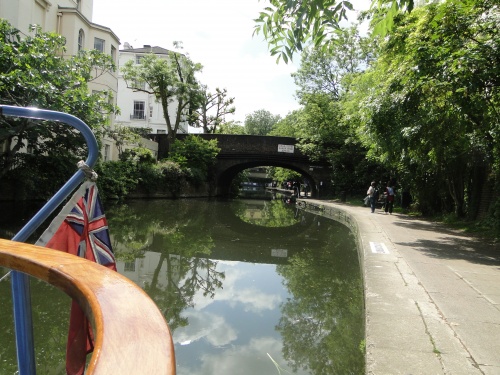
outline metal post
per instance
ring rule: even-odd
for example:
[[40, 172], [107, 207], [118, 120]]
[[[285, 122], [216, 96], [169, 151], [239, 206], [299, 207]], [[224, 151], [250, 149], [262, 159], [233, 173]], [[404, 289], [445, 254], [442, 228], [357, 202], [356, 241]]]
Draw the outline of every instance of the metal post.
[[[29, 279], [27, 275], [13, 270], [11, 275], [16, 343], [19, 375], [32, 375], [36, 374], [32, 320]], [[97, 160], [99, 151], [96, 139], [90, 128], [82, 121], [74, 116], [64, 113], [40, 109], [9, 106], [0, 105], [0, 115], [20, 117], [54, 121], [65, 123], [72, 126], [81, 132], [87, 144], [89, 153], [86, 163], [91, 169]], [[13, 241], [24, 242], [51, 214], [84, 179], [86, 174], [79, 169], [71, 178], [41, 209], [12, 239]]]

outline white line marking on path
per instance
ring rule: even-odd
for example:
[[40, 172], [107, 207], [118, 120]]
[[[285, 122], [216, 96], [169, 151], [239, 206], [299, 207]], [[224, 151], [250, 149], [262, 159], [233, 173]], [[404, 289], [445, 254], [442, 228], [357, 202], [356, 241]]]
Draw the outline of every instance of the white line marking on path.
[[372, 251], [372, 253], [383, 254], [391, 254], [384, 243], [373, 242], [370, 242], [370, 246]]

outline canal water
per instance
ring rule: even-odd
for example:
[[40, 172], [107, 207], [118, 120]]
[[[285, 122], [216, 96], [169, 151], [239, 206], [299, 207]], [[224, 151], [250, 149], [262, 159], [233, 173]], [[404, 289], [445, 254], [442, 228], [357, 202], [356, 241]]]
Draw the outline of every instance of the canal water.
[[[163, 200], [131, 201], [124, 204], [106, 204], [106, 212], [119, 272], [134, 281], [150, 295], [164, 315], [173, 334], [178, 375], [209, 374], [364, 374], [364, 317], [361, 274], [354, 236], [344, 225], [336, 221], [305, 212], [284, 199], [262, 200], [255, 199], [226, 201], [188, 199], [184, 200]], [[67, 296], [42, 282], [32, 280], [32, 296], [38, 374], [63, 374], [65, 349], [70, 300]], [[10, 280], [0, 281], [0, 374], [14, 374], [17, 370], [13, 331]], [[5, 202], [0, 209], [4, 213], [0, 219], [0, 237], [10, 238], [33, 213], [25, 207], [6, 207]], [[0, 278], [7, 271], [0, 268]]]

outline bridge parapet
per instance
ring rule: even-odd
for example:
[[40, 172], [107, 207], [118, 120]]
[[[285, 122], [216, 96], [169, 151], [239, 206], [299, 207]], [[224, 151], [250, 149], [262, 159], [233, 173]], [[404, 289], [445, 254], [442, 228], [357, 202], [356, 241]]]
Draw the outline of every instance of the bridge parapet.
[[[252, 135], [208, 134], [195, 134], [206, 140], [217, 139], [219, 147], [221, 148], [220, 156], [222, 157], [226, 154], [240, 154], [283, 155], [305, 157], [296, 146], [297, 142], [296, 138], [290, 137], [260, 136]], [[167, 157], [168, 143], [168, 139], [166, 134], [157, 134], [153, 136], [159, 145], [158, 147], [159, 159]], [[181, 140], [188, 136], [187, 134], [178, 134], [177, 138]]]

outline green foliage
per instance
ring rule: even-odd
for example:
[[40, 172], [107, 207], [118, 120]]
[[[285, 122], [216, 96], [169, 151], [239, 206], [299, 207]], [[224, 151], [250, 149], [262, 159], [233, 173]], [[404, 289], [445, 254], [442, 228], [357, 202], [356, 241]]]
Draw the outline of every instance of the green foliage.
[[270, 167], [268, 173], [274, 181], [275, 181], [280, 185], [285, 182], [288, 181], [301, 181], [302, 177], [303, 176], [299, 173], [289, 169], [280, 167]]
[[97, 183], [102, 201], [109, 199], [123, 199], [131, 192], [137, 188], [139, 181], [137, 164], [130, 160], [125, 161], [111, 161], [98, 163], [95, 168], [98, 175]]
[[104, 199], [124, 199], [131, 193], [136, 192], [148, 194], [165, 193], [175, 197], [179, 196], [183, 188], [187, 188], [187, 183], [200, 184], [208, 181], [211, 177], [211, 169], [214, 165], [219, 151], [216, 140], [206, 141], [199, 137], [193, 135], [188, 137], [184, 141], [176, 140], [173, 145], [170, 159], [156, 162], [150, 150], [140, 147], [123, 152], [121, 161], [100, 163], [96, 168], [99, 177], [97, 181]]
[[15, 159], [18, 161], [17, 168], [9, 170], [3, 175], [0, 185], [0, 194], [5, 197], [11, 197], [19, 200], [42, 199], [50, 199], [77, 170], [77, 161], [71, 154], [65, 154], [64, 158], [59, 155], [35, 155], [22, 153]]
[[274, 125], [272, 130], [267, 134], [273, 136], [277, 136], [292, 137], [299, 138], [301, 134], [301, 118], [303, 111], [301, 110], [294, 110], [288, 114], [285, 118], [280, 120]]
[[332, 100], [329, 94], [325, 93], [303, 94], [304, 107], [300, 110], [294, 111], [283, 120], [278, 123], [272, 133], [274, 135], [297, 137], [299, 141], [298, 146], [300, 150], [313, 160], [327, 160], [333, 167], [330, 181], [328, 183], [330, 193], [345, 191], [355, 195], [366, 190], [366, 184], [373, 179], [388, 178], [388, 173], [377, 161], [370, 161], [365, 158], [367, 150], [359, 141], [350, 124], [350, 118], [346, 116], [344, 109], [343, 102]]
[[171, 147], [171, 151], [168, 159], [177, 163], [190, 174], [192, 181], [199, 184], [200, 183], [207, 182], [211, 177], [212, 169], [215, 164], [217, 156], [221, 149], [217, 146], [217, 139], [205, 140], [195, 135], [190, 135], [182, 141], [176, 140]]
[[187, 177], [186, 171], [182, 169], [180, 165], [174, 162], [166, 160], [159, 163], [158, 168], [161, 172], [163, 179], [164, 185], [169, 192], [176, 196], [180, 193], [182, 187], [185, 186], [185, 182]]
[[[175, 197], [179, 195], [183, 187], [186, 187], [186, 181], [191, 176], [189, 170], [183, 169], [178, 163], [167, 160], [156, 163], [150, 160], [151, 156], [149, 150], [143, 149], [137, 149], [137, 154], [134, 155], [130, 154], [130, 158], [119, 161], [102, 162], [97, 165], [95, 169], [99, 176], [97, 182], [103, 201], [114, 199], [123, 200], [130, 194], [135, 192], [144, 193], [148, 195], [159, 193], [168, 193]], [[149, 152], [139, 153], [144, 150]]]
[[229, 122], [220, 124], [219, 128], [216, 131], [217, 134], [245, 134], [245, 128], [238, 122], [231, 121]]
[[494, 2], [487, 0], [476, 0], [463, 3], [450, 1], [416, 9], [410, 15], [396, 18], [394, 31], [389, 35], [380, 53], [380, 57], [370, 70], [355, 82], [358, 87], [353, 93], [359, 112], [358, 133], [366, 146], [370, 148], [370, 155], [398, 170], [405, 185], [411, 186], [412, 192], [425, 214], [451, 210], [460, 218], [467, 210], [474, 211], [467, 203], [479, 201], [480, 185], [475, 180], [485, 180], [488, 173], [499, 165], [499, 131], [500, 118], [498, 114], [499, 90], [498, 69], [500, 39], [498, 31], [498, 15]]
[[[347, 19], [348, 11], [353, 10], [353, 6], [350, 1], [324, 0], [303, 1], [299, 0], [271, 0], [269, 5], [259, 15], [255, 20], [254, 35], [261, 33], [268, 42], [271, 55], [277, 57], [277, 63], [281, 58], [286, 63], [293, 58], [294, 53], [301, 51], [310, 44], [316, 49], [326, 51], [340, 43], [337, 33], [341, 27], [340, 22]], [[372, 0], [372, 8], [377, 8], [381, 15], [378, 20], [378, 32], [383, 34], [391, 30], [394, 17], [402, 11], [412, 11], [414, 4], [414, 0]]]
[[266, 110], [263, 109], [255, 111], [253, 114], [246, 115], [245, 120], [245, 133], [249, 135], [268, 135], [272, 130], [274, 126], [280, 119], [280, 115], [274, 115], [270, 112]]
[[348, 28], [336, 31], [338, 42], [328, 50], [314, 49], [306, 48], [301, 54], [301, 61], [300, 68], [292, 76], [298, 88], [297, 95], [301, 101], [305, 100], [304, 95], [313, 94], [326, 94], [333, 100], [339, 100], [342, 94], [349, 89], [350, 76], [362, 72], [373, 59], [377, 50], [376, 39], [360, 36], [357, 26], [355, 25]]
[[151, 150], [144, 147], [139, 146], [123, 152], [120, 159], [124, 161], [129, 160], [139, 163], [152, 164], [156, 163], [156, 160]]
[[[0, 20], [0, 103], [5, 105], [30, 106], [64, 112], [76, 116], [88, 125], [99, 138], [108, 122], [109, 114], [115, 111], [114, 107], [108, 103], [112, 93], [107, 92], [89, 93], [88, 84], [93, 78], [93, 73], [99, 70], [102, 74], [115, 69], [111, 57], [95, 51], [82, 51], [78, 56], [64, 56], [65, 48], [65, 39], [56, 33], [42, 33], [39, 28], [33, 28], [34, 34], [23, 38], [18, 30], [13, 28], [4, 20]], [[63, 159], [68, 154], [73, 155], [72, 159], [83, 159], [87, 152], [82, 137], [69, 126], [55, 122], [42, 122], [5, 116], [0, 118], [0, 143], [5, 143], [5, 151], [0, 156], [0, 176], [20, 162], [17, 158], [18, 152], [28, 145], [34, 155], [50, 154]]]
[[276, 124], [271, 135], [298, 137], [300, 150], [314, 160], [328, 161], [333, 166], [331, 179], [327, 184], [330, 193], [334, 194], [341, 191], [357, 194], [366, 191], [367, 184], [374, 179], [387, 178], [389, 174], [378, 161], [366, 159], [367, 149], [361, 142], [355, 130], [359, 121], [359, 102], [345, 100], [351, 94], [353, 82], [374, 59], [378, 52], [378, 40], [371, 38], [361, 37], [355, 27], [343, 30], [337, 30], [336, 35], [340, 43], [332, 45], [329, 50], [315, 49], [305, 49], [301, 56], [301, 68], [293, 75], [298, 88], [297, 95], [304, 108], [290, 113], [285, 119]]

